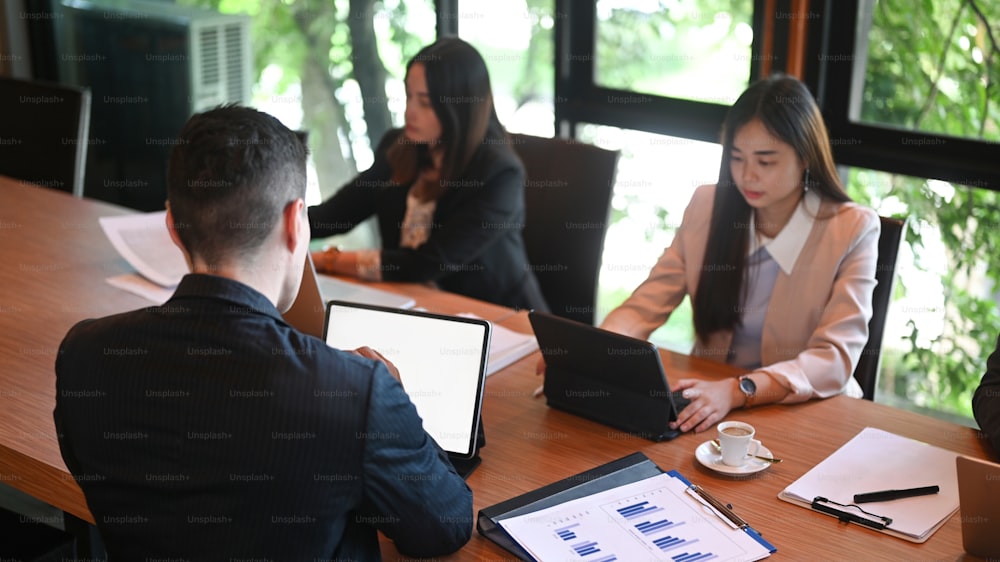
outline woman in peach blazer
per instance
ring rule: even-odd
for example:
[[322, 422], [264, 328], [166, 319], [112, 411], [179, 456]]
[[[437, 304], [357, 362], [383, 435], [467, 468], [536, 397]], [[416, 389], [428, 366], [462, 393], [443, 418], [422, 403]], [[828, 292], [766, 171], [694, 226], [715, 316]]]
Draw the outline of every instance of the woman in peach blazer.
[[723, 125], [723, 151], [719, 183], [697, 188], [673, 241], [643, 283], [601, 323], [603, 328], [644, 339], [667, 319], [686, 294], [692, 297], [696, 338], [693, 354], [746, 367], [747, 375], [720, 381], [680, 380], [674, 385], [691, 401], [673, 425], [684, 431], [709, 429], [733, 409], [777, 402], [792, 403], [844, 393], [862, 395], [852, 375], [868, 336], [880, 224], [875, 211], [852, 203], [841, 185], [834, 166], [826, 129], [814, 100], [803, 84], [793, 78], [779, 76], [759, 81], [748, 89], [731, 108]]

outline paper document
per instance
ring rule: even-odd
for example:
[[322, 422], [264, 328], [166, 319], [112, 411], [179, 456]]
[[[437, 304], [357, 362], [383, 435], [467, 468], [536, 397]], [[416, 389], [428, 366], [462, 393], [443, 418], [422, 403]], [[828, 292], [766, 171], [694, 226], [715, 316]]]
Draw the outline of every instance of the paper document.
[[[859, 506], [869, 513], [893, 519], [884, 532], [915, 542], [923, 542], [959, 508], [956, 463], [957, 453], [874, 428], [868, 427], [781, 492], [779, 498], [808, 507], [817, 495], [845, 505], [855, 503], [852, 496], [861, 493], [935, 485], [940, 487], [940, 493], [889, 501], [864, 503]], [[844, 508], [855, 514], [859, 513], [856, 508]]]
[[183, 276], [189, 272], [187, 263], [180, 249], [172, 242], [165, 223], [166, 210], [157, 212], [108, 217], [101, 217], [99, 221], [102, 228], [116, 250], [139, 274], [160, 286], [173, 288], [178, 284]]
[[323, 301], [338, 300], [396, 308], [408, 309], [414, 307], [416, 302], [413, 298], [396, 293], [367, 286], [363, 283], [345, 281], [325, 274], [317, 274], [317, 282]]
[[[492, 374], [538, 350], [539, 346], [534, 335], [517, 332], [491, 322], [492, 332], [489, 355], [487, 365], [487, 376]], [[463, 313], [458, 316], [480, 319], [476, 315], [469, 313]]]
[[107, 283], [115, 287], [139, 296], [158, 304], [164, 304], [173, 294], [177, 287], [164, 287], [150, 281], [142, 276], [135, 273], [129, 273], [110, 277], [106, 279]]
[[731, 560], [750, 561], [768, 557], [771, 551], [746, 532], [731, 526], [687, 492], [688, 484], [681, 479], [666, 473], [528, 514], [499, 520], [499, 524], [527, 551], [538, 561], [580, 560], [587, 562], [599, 562], [645, 560], [726, 561]]

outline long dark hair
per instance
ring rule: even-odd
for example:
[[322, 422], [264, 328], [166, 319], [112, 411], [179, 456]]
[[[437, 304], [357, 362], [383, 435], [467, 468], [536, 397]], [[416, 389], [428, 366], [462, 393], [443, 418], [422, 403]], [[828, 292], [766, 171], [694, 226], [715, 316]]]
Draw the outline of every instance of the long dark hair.
[[850, 201], [836, 171], [826, 127], [814, 99], [804, 84], [791, 76], [775, 75], [753, 84], [739, 97], [727, 114], [723, 124], [721, 139], [723, 149], [704, 261], [693, 303], [694, 329], [701, 341], [706, 341], [712, 332], [735, 329], [741, 322], [741, 301], [746, 290], [745, 281], [746, 254], [751, 234], [749, 227], [752, 209], [737, 189], [731, 171], [731, 153], [736, 132], [753, 120], [759, 120], [771, 135], [790, 145], [805, 164], [807, 172], [802, 187], [816, 192], [824, 198], [840, 202]]
[[[496, 115], [488, 70], [485, 61], [476, 49], [466, 42], [456, 37], [444, 37], [422, 49], [407, 63], [407, 76], [414, 64], [423, 64], [431, 105], [441, 125], [441, 144], [444, 150], [439, 180], [426, 198], [435, 200], [446, 191], [449, 183], [461, 178], [473, 157], [487, 139], [501, 145], [506, 140], [506, 134]], [[394, 182], [405, 185], [413, 181], [420, 169], [431, 164], [428, 145], [413, 143], [401, 135], [390, 151], [389, 156]]]

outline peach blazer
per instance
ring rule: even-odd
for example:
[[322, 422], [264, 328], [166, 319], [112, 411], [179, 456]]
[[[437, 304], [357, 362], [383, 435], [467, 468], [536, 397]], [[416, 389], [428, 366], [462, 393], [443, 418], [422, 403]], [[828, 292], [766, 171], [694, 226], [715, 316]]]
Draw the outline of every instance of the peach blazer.
[[[823, 200], [815, 221], [790, 275], [779, 270], [764, 323], [761, 344], [762, 367], [756, 371], [767, 373], [791, 392], [782, 402], [789, 403], [832, 396], [843, 392], [860, 398], [860, 388], [852, 375], [868, 337], [868, 323], [872, 313], [872, 293], [874, 288], [880, 221], [874, 210], [852, 203], [840, 203]], [[601, 324], [602, 328], [644, 339], [665, 322], [684, 296], [696, 292], [702, 268], [716, 186], [706, 184], [695, 191], [673, 240], [645, 280], [622, 305], [611, 312]], [[718, 331], [704, 341], [696, 341], [692, 355], [725, 362], [732, 339], [732, 331]]]

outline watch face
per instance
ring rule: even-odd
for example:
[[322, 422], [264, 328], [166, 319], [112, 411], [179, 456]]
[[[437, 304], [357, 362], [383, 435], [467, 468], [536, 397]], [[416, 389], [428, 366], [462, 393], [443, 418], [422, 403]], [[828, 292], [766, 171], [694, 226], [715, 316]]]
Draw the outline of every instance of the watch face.
[[740, 388], [745, 394], [749, 395], [753, 395], [756, 390], [756, 385], [753, 380], [746, 377], [742, 377], [739, 384]]

